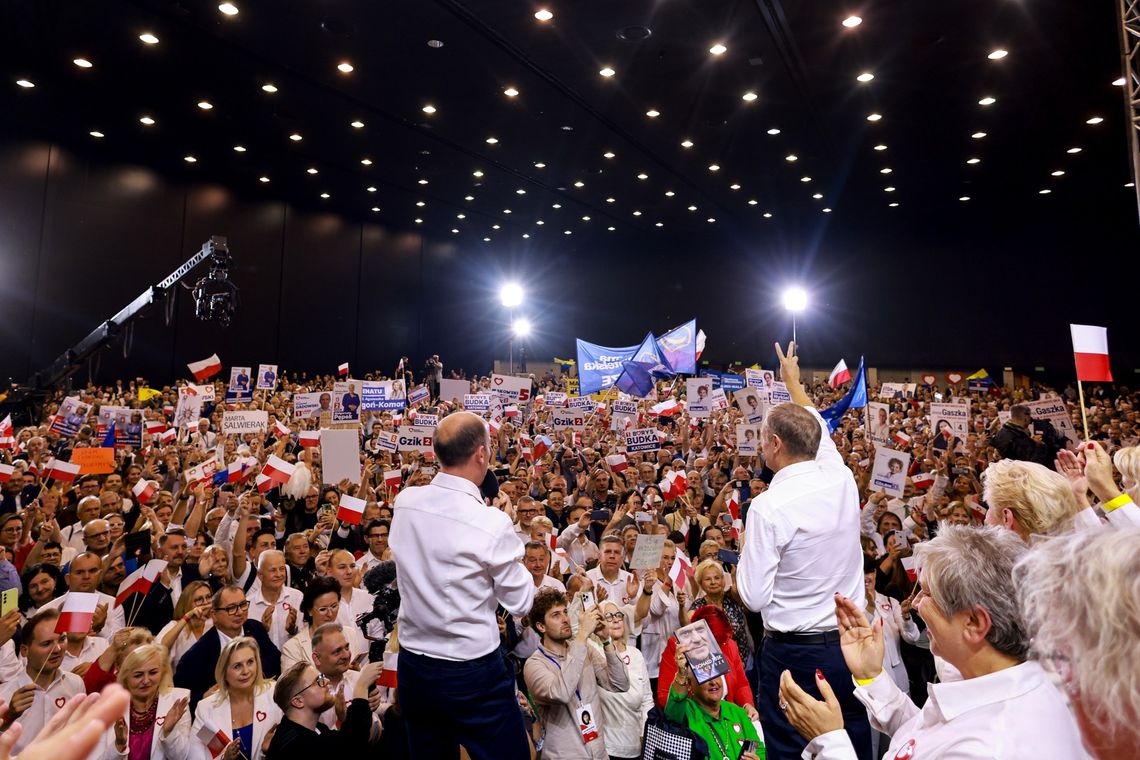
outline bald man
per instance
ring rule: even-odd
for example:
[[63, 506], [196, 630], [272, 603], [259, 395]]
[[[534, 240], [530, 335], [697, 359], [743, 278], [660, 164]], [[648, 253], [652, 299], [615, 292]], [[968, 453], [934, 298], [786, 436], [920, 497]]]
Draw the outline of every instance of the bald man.
[[491, 455], [490, 433], [483, 419], [466, 411], [446, 416], [437, 429], [433, 448], [442, 469], [428, 485], [406, 488], [396, 497], [389, 541], [400, 584], [400, 699], [412, 757], [455, 757], [461, 743], [473, 760], [524, 760], [530, 757], [525, 729], [515, 696], [514, 679], [499, 651], [498, 606], [519, 617], [529, 612], [536, 587], [521, 560], [525, 550], [506, 514], [485, 504], [478, 489], [486, 476]]

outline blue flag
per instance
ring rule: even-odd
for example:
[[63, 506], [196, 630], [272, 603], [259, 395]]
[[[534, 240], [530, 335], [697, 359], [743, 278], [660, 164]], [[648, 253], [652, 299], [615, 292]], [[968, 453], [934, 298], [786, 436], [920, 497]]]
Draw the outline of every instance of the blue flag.
[[116, 444], [116, 431], [115, 423], [113, 420], [109, 426], [102, 442], [101, 446], [105, 448], [115, 448]]
[[664, 334], [657, 342], [664, 359], [676, 374], [696, 374], [696, 353], [697, 337], [696, 320], [694, 319]]
[[830, 432], [834, 432], [838, 427], [843, 416], [850, 408], [865, 408], [868, 403], [866, 377], [863, 357], [861, 357], [855, 379], [849, 390], [841, 400], [831, 407], [820, 412], [820, 416], [826, 421]]
[[577, 338], [577, 361], [580, 386], [579, 393], [585, 395], [598, 392], [612, 387], [623, 371], [623, 362], [632, 361], [639, 347], [638, 345], [623, 347], [610, 347], [589, 343]]
[[621, 391], [637, 398], [645, 398], [651, 393], [654, 387], [654, 378], [651, 372], [651, 364], [635, 361], [628, 361], [623, 363], [623, 371], [614, 384]]

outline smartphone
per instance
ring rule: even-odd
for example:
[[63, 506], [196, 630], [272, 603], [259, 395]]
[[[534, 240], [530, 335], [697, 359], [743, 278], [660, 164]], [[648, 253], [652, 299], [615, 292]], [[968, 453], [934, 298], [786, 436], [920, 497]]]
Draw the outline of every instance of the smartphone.
[[596, 509], [591, 511], [591, 520], [595, 521], [604, 522], [608, 521], [612, 515], [608, 509]]
[[734, 481], [734, 488], [740, 489], [745, 487], [745, 480], [738, 480]]
[[721, 521], [727, 524], [731, 524], [732, 520], [732, 515], [728, 512], [723, 512], [720, 516]]
[[586, 591], [578, 594], [580, 600], [582, 604], [583, 610], [588, 610], [597, 605], [595, 597], [592, 591]]
[[717, 555], [718, 559], [723, 563], [733, 565], [738, 564], [739, 560], [739, 554], [735, 552], [725, 549], [721, 549]]
[[757, 753], [758, 747], [758, 743], [754, 740], [743, 740], [741, 743], [741, 754], [748, 753]]

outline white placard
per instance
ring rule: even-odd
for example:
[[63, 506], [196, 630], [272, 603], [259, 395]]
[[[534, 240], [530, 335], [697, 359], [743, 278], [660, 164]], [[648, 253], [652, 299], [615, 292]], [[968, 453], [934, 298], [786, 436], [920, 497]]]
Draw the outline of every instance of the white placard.
[[552, 426], [554, 430], [564, 430], [568, 429], [577, 430], [585, 430], [585, 425], [586, 413], [580, 410], [564, 408], [556, 408], [552, 410]]
[[930, 422], [932, 434], [932, 446], [937, 449], [946, 450], [954, 437], [964, 441], [968, 432], [969, 414], [969, 404], [951, 404], [931, 403], [930, 408]]
[[437, 428], [439, 425], [439, 415], [418, 413], [414, 416], [414, 423], [416, 427]]
[[871, 492], [882, 490], [890, 495], [901, 497], [904, 491], [906, 477], [911, 458], [911, 454], [884, 447], [876, 449], [874, 462], [871, 476], [872, 480], [870, 488]]
[[506, 401], [524, 404], [529, 402], [531, 397], [532, 381], [528, 378], [519, 378], [506, 375], [492, 374], [491, 390]]
[[275, 390], [278, 379], [278, 365], [260, 364], [258, 368], [256, 388], [263, 390]]
[[588, 413], [592, 411], [595, 407], [596, 402], [591, 398], [587, 396], [575, 396], [568, 399], [568, 407], [571, 409], [576, 409]]
[[754, 456], [759, 453], [759, 441], [760, 425], [742, 425], [738, 424], [736, 427], [737, 449], [741, 455]]
[[885, 445], [890, 443], [889, 405], [877, 402], [868, 402], [866, 410], [866, 430], [868, 438], [873, 442], [877, 444]]
[[361, 483], [360, 434], [357, 429], [323, 429], [320, 438], [322, 482], [326, 484], [336, 484], [345, 479], [357, 484]]
[[491, 400], [491, 396], [487, 394], [466, 394], [463, 398], [463, 403], [464, 409], [468, 411], [481, 413], [489, 411]]
[[899, 398], [912, 398], [915, 393], [917, 385], [904, 383], [883, 383], [880, 392], [880, 398], [890, 399]]
[[1070, 440], [1075, 444], [1080, 444], [1081, 440], [1070, 416], [1066, 402], [1059, 398], [1050, 398], [1032, 402], [1025, 402], [1024, 405], [1029, 409], [1031, 417], [1035, 419], [1041, 419], [1049, 421], [1057, 432]]
[[294, 419], [303, 419], [320, 420], [323, 415], [327, 415], [331, 421], [333, 393], [328, 391], [317, 392], [297, 393], [293, 396]]
[[747, 387], [733, 393], [734, 400], [749, 424], [758, 424], [762, 422], [765, 415], [767, 406], [761, 397], [761, 391], [754, 387]]
[[658, 432], [655, 428], [646, 428], [626, 431], [624, 435], [627, 453], [635, 453], [651, 451], [656, 451], [660, 449], [660, 439]]
[[421, 453], [428, 453], [433, 451], [433, 442], [436, 428], [422, 427], [411, 425], [401, 425], [397, 432], [397, 451], [417, 451]]
[[568, 396], [565, 392], [558, 392], [550, 391], [545, 396], [545, 402], [547, 406], [556, 407], [565, 406], [567, 402]]
[[454, 403], [458, 403], [463, 400], [465, 396], [471, 392], [471, 384], [468, 380], [446, 378], [440, 380], [440, 384], [439, 397], [441, 401], [446, 401]]
[[692, 378], [686, 380], [686, 398], [690, 417], [699, 419], [709, 417], [714, 407], [713, 401], [710, 397], [712, 392], [712, 380], [707, 378]]
[[785, 403], [791, 403], [791, 396], [784, 382], [773, 382], [770, 386], [770, 404], [774, 406]]
[[268, 412], [263, 410], [247, 411], [228, 411], [223, 411], [222, 430], [224, 434], [244, 435], [242, 434], [266, 432], [268, 425]]
[[650, 535], [642, 534], [637, 537], [635, 547], [630, 562], [629, 567], [636, 570], [657, 568], [660, 564], [664, 548], [665, 535], [658, 534]]

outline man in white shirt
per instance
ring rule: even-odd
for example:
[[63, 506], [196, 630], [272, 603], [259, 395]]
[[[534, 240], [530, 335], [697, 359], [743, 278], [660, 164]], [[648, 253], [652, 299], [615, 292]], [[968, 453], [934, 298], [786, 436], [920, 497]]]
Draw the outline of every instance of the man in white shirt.
[[586, 573], [596, 586], [605, 589], [607, 593], [607, 599], [619, 605], [625, 605], [636, 601], [636, 587], [631, 590], [629, 582], [633, 577], [630, 572], [622, 569], [624, 558], [624, 546], [621, 538], [613, 533], [601, 538], [601, 557], [598, 565]]
[[91, 632], [109, 640], [118, 629], [125, 627], [125, 618], [123, 608], [115, 605], [115, 598], [99, 591], [97, 587], [101, 575], [102, 561], [98, 555], [87, 552], [78, 555], [73, 559], [65, 576], [69, 591], [43, 605], [42, 609], [61, 609], [70, 592], [94, 593], [98, 595], [99, 601], [93, 620]]
[[339, 582], [341, 596], [337, 619], [344, 626], [356, 627], [357, 617], [372, 612], [374, 601], [373, 595], [362, 589], [357, 587], [361, 576], [357, 567], [355, 559], [349, 550], [339, 549], [331, 552], [326, 573]]
[[247, 597], [249, 604], [249, 617], [262, 622], [268, 632], [270, 640], [280, 649], [290, 637], [298, 632], [298, 614], [303, 596], [300, 590], [286, 586], [286, 564], [284, 554], [277, 550], [268, 550], [261, 553], [258, 562], [259, 587], [251, 590]]
[[561, 581], [547, 574], [547, 570], [550, 565], [550, 548], [539, 541], [528, 541], [525, 545], [525, 551], [523, 563], [533, 579], [536, 589], [547, 588], [554, 588], [562, 593], [566, 593], [566, 587]]
[[486, 506], [479, 489], [486, 475], [492, 452], [487, 424], [475, 414], [461, 412], [447, 416], [437, 429], [433, 449], [442, 469], [428, 485], [403, 489], [395, 500], [390, 542], [399, 578], [401, 601], [398, 620], [401, 649], [399, 654], [400, 698], [412, 757], [454, 757], [462, 743], [472, 760], [529, 760], [530, 754], [513, 676], [499, 652], [500, 638], [496, 610], [500, 604], [509, 614], [522, 615], [530, 611], [535, 592], [533, 580], [520, 561], [525, 551], [506, 513]]
[[[320, 626], [312, 633], [312, 661], [317, 670], [329, 680], [328, 689], [333, 696], [342, 695], [344, 704], [351, 702], [352, 696], [360, 672], [351, 669], [351, 648], [340, 623], [332, 622]], [[381, 717], [391, 703], [381, 704], [381, 689], [376, 689], [369, 693], [368, 699], [370, 708], [373, 713], [373, 731], [378, 733], [379, 727], [376, 715]], [[337, 705], [333, 705], [320, 714], [319, 722], [331, 729], [336, 729], [344, 717], [337, 714]]]
[[854, 687], [839, 646], [834, 600], [836, 592], [853, 599], [863, 598], [863, 580], [858, 487], [829, 434], [828, 426], [813, 408], [800, 383], [800, 372], [793, 342], [786, 357], [777, 343], [782, 378], [793, 401], [770, 409], [761, 429], [760, 445], [765, 465], [776, 473], [768, 489], [753, 501], [737, 574], [738, 591], [747, 608], [762, 614], [766, 635], [761, 649], [758, 703], [767, 756], [773, 760], [798, 760], [806, 744], [777, 706], [781, 672], [788, 669], [799, 685], [818, 696], [817, 669], [826, 676], [843, 708], [844, 725], [860, 760], [871, 760], [871, 736], [866, 710], [853, 696]]
[[355, 562], [363, 577], [373, 567], [384, 560], [383, 555], [388, 551], [388, 541], [390, 529], [390, 523], [386, 520], [379, 519], [369, 522], [364, 531], [364, 536], [369, 549]]
[[36, 613], [24, 628], [24, 639], [19, 651], [26, 660], [26, 665], [15, 678], [0, 686], [0, 699], [10, 706], [0, 725], [0, 730], [7, 730], [13, 721], [21, 724], [22, 733], [12, 750], [19, 753], [34, 739], [48, 721], [72, 698], [85, 692], [83, 681], [79, 676], [61, 669], [66, 645], [66, 635], [56, 633], [55, 629], [60, 613], [53, 608]]

